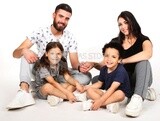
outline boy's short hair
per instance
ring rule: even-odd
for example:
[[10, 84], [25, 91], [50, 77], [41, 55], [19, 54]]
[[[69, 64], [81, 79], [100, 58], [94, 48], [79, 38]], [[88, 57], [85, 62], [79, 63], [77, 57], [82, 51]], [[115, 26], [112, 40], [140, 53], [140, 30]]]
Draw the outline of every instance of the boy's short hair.
[[118, 50], [119, 54], [119, 58], [122, 58], [123, 56], [123, 52], [124, 50], [122, 46], [121, 45], [121, 44], [114, 42], [108, 42], [110, 43], [106, 43], [102, 49], [102, 54], [104, 55], [106, 49], [109, 48], [113, 48], [117, 50]]
[[56, 12], [60, 9], [64, 10], [72, 14], [72, 9], [68, 4], [62, 3], [56, 6], [58, 7], [55, 8], [55, 12]]

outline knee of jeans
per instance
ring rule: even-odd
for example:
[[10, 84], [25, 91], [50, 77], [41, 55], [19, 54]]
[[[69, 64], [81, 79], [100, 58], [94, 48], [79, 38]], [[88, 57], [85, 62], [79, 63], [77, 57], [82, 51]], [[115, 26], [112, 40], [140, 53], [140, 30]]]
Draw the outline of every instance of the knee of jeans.
[[92, 79], [92, 84], [96, 83], [98, 80], [98, 74], [96, 77], [95, 75]]
[[147, 60], [142, 60], [144, 61], [137, 62], [136, 66], [142, 66], [140, 65], [144, 66], [142, 65], [148, 65], [146, 66], [150, 65], [150, 62]]
[[83, 85], [86, 85], [90, 83], [91, 79], [91, 77], [87, 75], [74, 75], [74, 77], [77, 81], [78, 80], [79, 83]]

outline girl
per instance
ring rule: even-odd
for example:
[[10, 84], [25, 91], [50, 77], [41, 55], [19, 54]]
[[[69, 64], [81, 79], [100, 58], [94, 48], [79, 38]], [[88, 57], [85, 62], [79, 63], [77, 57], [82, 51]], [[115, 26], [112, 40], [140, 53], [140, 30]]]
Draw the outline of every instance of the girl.
[[[33, 74], [35, 75], [36, 89], [36, 95], [41, 99], [47, 99], [49, 104], [53, 106], [58, 104], [58, 103], [63, 101], [65, 98], [65, 100], [69, 100], [71, 102], [75, 102], [76, 100], [76, 98], [72, 92], [76, 90], [76, 89], [81, 92], [83, 91], [83, 86], [78, 83], [78, 81], [73, 78], [72, 77], [69, 72], [66, 60], [62, 55], [63, 55], [63, 46], [58, 42], [49, 42], [46, 47], [46, 51], [45, 53], [39, 61], [37, 62], [36, 63], [33, 70]], [[65, 81], [62, 80], [62, 78], [63, 76]]]

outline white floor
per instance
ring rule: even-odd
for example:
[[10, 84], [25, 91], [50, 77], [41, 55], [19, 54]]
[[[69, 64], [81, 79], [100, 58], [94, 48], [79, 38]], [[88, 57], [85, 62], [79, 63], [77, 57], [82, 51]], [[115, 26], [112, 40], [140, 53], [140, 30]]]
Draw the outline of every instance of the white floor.
[[157, 92], [157, 100], [152, 102], [150, 101], [144, 101], [143, 106], [143, 110], [140, 116], [136, 118], [130, 118], [125, 116], [124, 111], [124, 107], [121, 107], [119, 113], [115, 114], [113, 114], [109, 112], [104, 109], [101, 109], [97, 111], [82, 111], [82, 103], [78, 102], [71, 104], [68, 102], [64, 102], [60, 104], [55, 107], [50, 107], [50, 106], [46, 101], [42, 100], [36, 99], [36, 104], [22, 109], [9, 111], [6, 109], [6, 105], [13, 99], [15, 95], [17, 90], [19, 89], [18, 84], [19, 83], [18, 78], [14, 80], [11, 74], [10, 78], [9, 75], [6, 81], [6, 79], [1, 79], [0, 84], [0, 112], [0, 120], [3, 121], [108, 121], [118, 121], [116, 120], [122, 121], [120, 120], [126, 121], [130, 120], [143, 121], [151, 121], [151, 120], [155, 121], [159, 121], [160, 119], [159, 113], [160, 109], [160, 90], [159, 86], [158, 81], [154, 84], [154, 87]]

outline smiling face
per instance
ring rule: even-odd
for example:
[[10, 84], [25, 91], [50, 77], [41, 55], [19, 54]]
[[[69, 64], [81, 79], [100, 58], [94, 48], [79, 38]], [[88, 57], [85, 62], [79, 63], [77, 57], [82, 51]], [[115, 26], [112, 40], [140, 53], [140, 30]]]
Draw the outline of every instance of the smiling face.
[[50, 60], [50, 65], [54, 65], [53, 66], [59, 63], [62, 57], [62, 51], [57, 47], [55, 48], [53, 48], [49, 50], [49, 51], [45, 53], [48, 58], [49, 62]]
[[121, 16], [118, 20], [118, 23], [119, 29], [125, 36], [129, 35], [129, 26], [128, 22], [123, 18]]
[[57, 31], [61, 32], [62, 31], [67, 27], [68, 23], [69, 20], [72, 14], [71, 13], [61, 9], [58, 10], [58, 11], [53, 14], [53, 20], [54, 18], [53, 25]]
[[107, 66], [109, 71], [111, 71], [115, 70], [117, 66], [120, 61], [119, 54], [118, 50], [117, 50], [114, 48], [108, 48], [105, 50], [104, 57], [105, 65]]

